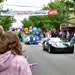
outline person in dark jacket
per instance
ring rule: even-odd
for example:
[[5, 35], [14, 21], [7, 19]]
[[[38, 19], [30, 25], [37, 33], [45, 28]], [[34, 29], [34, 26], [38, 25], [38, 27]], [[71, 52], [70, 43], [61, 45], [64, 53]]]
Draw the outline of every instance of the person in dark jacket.
[[54, 29], [51, 33], [51, 37], [57, 37], [58, 35], [57, 31], [55, 30]]

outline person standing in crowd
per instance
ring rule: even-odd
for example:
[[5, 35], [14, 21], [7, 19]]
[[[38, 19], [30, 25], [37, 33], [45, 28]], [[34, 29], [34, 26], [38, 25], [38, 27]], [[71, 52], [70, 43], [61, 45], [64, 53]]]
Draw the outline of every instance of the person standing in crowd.
[[60, 30], [59, 29], [58, 36], [60, 39], [62, 37], [62, 33], [64, 33]]
[[34, 44], [33, 43], [33, 33], [31, 32], [29, 33], [30, 41], [30, 45]]
[[44, 34], [46, 34], [44, 30], [43, 35], [45, 39], [46, 35]]
[[52, 38], [53, 37], [57, 37], [58, 35], [57, 31], [54, 29], [51, 33]]
[[72, 36], [72, 40], [75, 44], [75, 31]]
[[67, 30], [66, 36], [66, 40], [69, 42], [71, 40], [71, 36], [69, 32]]
[[62, 34], [62, 39], [66, 40], [66, 31], [63, 31]]
[[21, 42], [22, 37], [21, 36], [21, 30], [18, 35], [18, 36]]
[[0, 49], [0, 75], [32, 75], [32, 73], [28, 62], [26, 58], [23, 56], [22, 55], [23, 51], [22, 53], [22, 46], [18, 37], [13, 31], [8, 31], [4, 33], [1, 38]]

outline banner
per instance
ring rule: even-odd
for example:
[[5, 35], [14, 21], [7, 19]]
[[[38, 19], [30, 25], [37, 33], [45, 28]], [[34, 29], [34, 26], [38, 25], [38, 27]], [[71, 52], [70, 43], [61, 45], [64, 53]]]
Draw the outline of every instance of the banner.
[[1, 15], [8, 15], [6, 16], [10, 15], [8, 16], [21, 15], [28, 15], [32, 16], [43, 15], [54, 15], [58, 14], [58, 10], [45, 10], [33, 11], [23, 11], [11, 10], [3, 10], [1, 11], [0, 9]]
[[58, 10], [49, 10], [48, 13], [48, 15], [54, 15], [58, 14]]

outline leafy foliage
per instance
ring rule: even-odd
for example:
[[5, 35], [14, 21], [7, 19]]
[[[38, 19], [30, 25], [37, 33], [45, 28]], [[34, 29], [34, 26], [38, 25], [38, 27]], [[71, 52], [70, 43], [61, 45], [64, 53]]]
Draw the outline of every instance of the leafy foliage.
[[27, 20], [26, 18], [22, 21], [21, 21], [23, 25], [23, 28], [27, 28], [31, 26], [33, 26], [33, 22], [31, 20]]
[[[16, 22], [16, 19], [14, 18], [14, 16], [1, 16], [1, 13], [0, 13], [0, 25], [3, 26], [4, 30], [7, 31], [9, 27], [11, 27], [12, 26], [12, 23]], [[5, 0], [0, 0], [0, 4], [1, 2], [5, 1]], [[2, 9], [0, 5], [0, 9]], [[7, 1], [7, 0], [6, 0]]]
[[[58, 14], [56, 15], [51, 15], [37, 16], [30, 16], [27, 21], [29, 20], [33, 22], [33, 26], [35, 27], [39, 27], [43, 29], [54, 29], [59, 30], [60, 29], [60, 25], [63, 23], [66, 23], [67, 25], [71, 22], [67, 21], [69, 20], [69, 8], [74, 6], [72, 1], [67, 1], [69, 0], [65, 1], [67, 0], [55, 0], [54, 2], [48, 3], [48, 5], [47, 6], [43, 5], [44, 7], [43, 6], [42, 10], [56, 10], [54, 9], [58, 10]], [[31, 25], [26, 22], [25, 21], [26, 19], [22, 21], [23, 25], [25, 25], [25, 23], [27, 23], [26, 26], [27, 26]]]
[[5, 0], [0, 0], [0, 3], [4, 1]]
[[2, 25], [5, 31], [8, 30], [9, 27], [11, 27], [13, 22], [16, 22], [16, 18], [15, 20], [13, 16], [12, 17], [10, 16], [0, 16], [0, 25]]

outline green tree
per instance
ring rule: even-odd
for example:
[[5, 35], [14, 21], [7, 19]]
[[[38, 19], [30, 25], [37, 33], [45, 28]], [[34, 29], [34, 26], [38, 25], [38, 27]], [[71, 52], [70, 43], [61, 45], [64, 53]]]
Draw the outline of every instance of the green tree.
[[5, 0], [0, 0], [0, 3], [4, 1]]
[[[37, 26], [40, 26], [39, 23], [40, 22], [44, 23], [43, 24], [43, 26], [41, 27], [45, 28], [50, 29], [54, 28], [58, 30], [60, 28], [60, 24], [63, 22], [66, 22], [66, 20], [69, 16], [68, 15], [68, 10], [66, 9], [68, 9], [65, 4], [65, 1], [64, 0], [62, 1], [57, 1], [49, 3], [48, 4], [46, 7], [45, 4], [43, 10], [53, 10], [57, 9], [58, 10], [58, 14], [56, 15], [52, 15], [42, 16], [36, 16], [35, 19], [34, 19], [31, 17], [29, 18], [33, 21], [34, 20], [34, 25], [36, 23]], [[39, 17], [39, 19], [37, 18]]]
[[12, 24], [12, 23], [16, 22], [16, 19], [12, 16], [0, 16], [0, 26], [1, 24], [6, 32], [10, 26], [11, 28]]
[[32, 25], [35, 27], [41, 28], [44, 28], [45, 27], [45, 23], [46, 17], [42, 16], [30, 16], [29, 19], [30, 20], [35, 23]]
[[[44, 10], [53, 10], [57, 9], [58, 10], [58, 14], [56, 15], [51, 15], [37, 16], [31, 16], [27, 19], [30, 20], [35, 23], [32, 24], [34, 25], [33, 26], [39, 27], [43, 29], [51, 29], [55, 28], [57, 30], [61, 29], [60, 28], [60, 24], [63, 23], [67, 23], [67, 20], [69, 17], [68, 13], [69, 15], [68, 10], [69, 9], [66, 5], [66, 4], [65, 0], [60, 0], [62, 1], [57, 0], [55, 1], [50, 3], [49, 2], [47, 6], [43, 5], [45, 6], [41, 9]], [[23, 21], [24, 21], [24, 20], [23, 19]], [[25, 21], [25, 23], [26, 23], [26, 22]]]
[[25, 18], [25, 19], [22, 20], [24, 21], [21, 21], [23, 25], [23, 28], [27, 28], [31, 26], [33, 26], [34, 23], [30, 20]]
[[[9, 27], [11, 27], [12, 26], [12, 23], [16, 22], [16, 19], [14, 18], [14, 16], [1, 16], [1, 13], [0, 13], [0, 25], [2, 25], [5, 31], [7, 31]], [[3, 9], [2, 6], [0, 6], [0, 10], [2, 10]], [[0, 4], [1, 2], [5, 1], [5, 0], [0, 0]], [[7, 1], [7, 0], [6, 0]]]
[[70, 9], [67, 10], [69, 10], [69, 14], [70, 16], [67, 21], [68, 21], [69, 24], [75, 25], [75, 0], [69, 0], [71, 1], [67, 0], [66, 2], [66, 6]]

